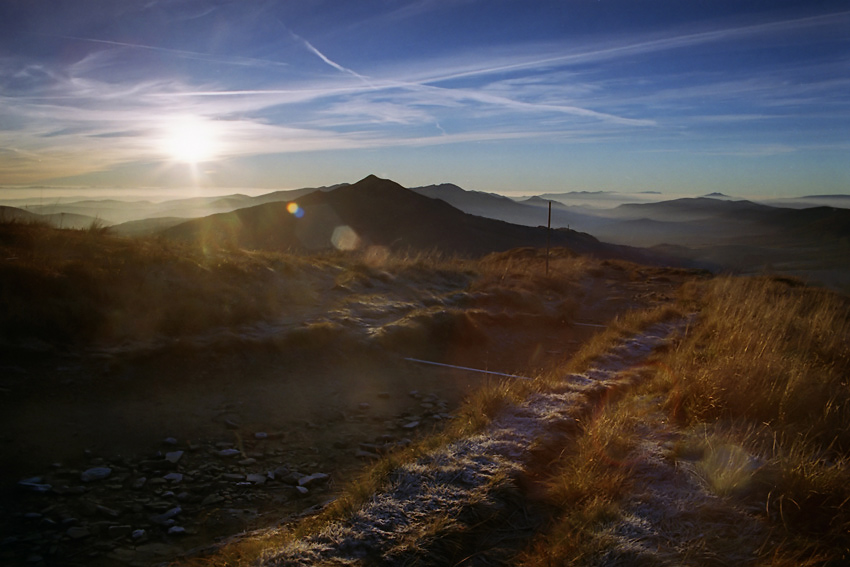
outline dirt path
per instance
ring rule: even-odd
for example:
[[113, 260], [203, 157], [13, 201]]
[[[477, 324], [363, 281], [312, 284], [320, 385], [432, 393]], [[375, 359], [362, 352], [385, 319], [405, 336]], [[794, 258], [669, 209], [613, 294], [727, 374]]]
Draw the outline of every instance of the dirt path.
[[641, 364], [653, 350], [683, 328], [686, 320], [655, 325], [639, 335], [620, 343], [584, 374], [565, 376], [561, 388], [532, 396], [520, 406], [507, 410], [480, 434], [453, 443], [392, 473], [387, 489], [377, 494], [348, 520], [331, 524], [317, 534], [270, 553], [261, 563], [266, 567], [325, 565], [489, 565], [503, 563], [512, 556], [539, 525], [540, 520], [518, 486], [537, 446], [547, 445], [576, 430], [577, 420], [609, 387], [626, 385], [634, 378], [629, 370]]
[[[56, 565], [150, 565], [211, 544], [219, 537], [275, 524], [285, 517], [326, 501], [363, 465], [359, 445], [389, 438], [403, 440], [436, 432], [466, 396], [488, 381], [487, 375], [416, 365], [403, 360], [410, 355], [446, 363], [530, 375], [556, 358], [568, 357], [619, 313], [664, 301], [681, 282], [677, 275], [637, 278], [613, 265], [561, 293], [541, 294], [536, 311], [511, 312], [493, 291], [465, 291], [467, 281], [412, 282], [375, 280], [337, 290], [332, 281], [316, 280], [317, 304], [301, 306], [294, 316], [275, 325], [223, 330], [140, 352], [108, 351], [82, 356], [39, 356], [4, 360], [0, 375], [0, 444], [4, 465], [0, 471], [0, 560]], [[383, 329], [417, 330], [416, 325], [440, 331], [444, 313], [454, 313], [452, 323], [468, 318], [487, 338], [478, 344], [452, 334], [413, 335], [412, 345], [425, 346], [427, 353], [392, 350], [378, 340]], [[302, 474], [328, 473], [331, 480], [303, 495], [279, 479], [246, 486], [248, 475], [267, 475], [281, 466]], [[180, 507], [178, 523], [187, 530], [176, 535], [150, 517]], [[82, 470], [106, 465], [114, 472], [106, 482], [80, 483]], [[550, 311], [567, 297], [578, 305], [568, 320], [552, 316]], [[35, 478], [53, 488], [43, 493], [22, 489], [18, 482]], [[241, 449], [241, 457], [223, 461], [216, 453], [224, 446]], [[162, 462], [166, 453], [184, 451], [181, 461], [168, 469]], [[184, 475], [178, 483], [164, 479], [171, 471]], [[142, 477], [149, 481], [140, 488], [133, 487]], [[404, 426], [418, 420], [414, 430]], [[519, 515], [533, 517], [532, 509]]]

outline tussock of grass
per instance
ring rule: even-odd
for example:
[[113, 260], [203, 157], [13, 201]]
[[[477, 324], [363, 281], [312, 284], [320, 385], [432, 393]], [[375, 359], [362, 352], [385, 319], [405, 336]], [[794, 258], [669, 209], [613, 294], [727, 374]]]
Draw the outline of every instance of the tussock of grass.
[[776, 428], [818, 439], [821, 446], [847, 450], [850, 446], [850, 387], [847, 378], [850, 367], [850, 300], [826, 290], [788, 285], [785, 281], [767, 278], [747, 279], [722, 278], [699, 288], [701, 319], [698, 329], [671, 362], [672, 375], [682, 378], [672, 392], [676, 410], [683, 419], [700, 421], [744, 417], [768, 423]]
[[609, 545], [602, 528], [620, 516], [620, 500], [630, 487], [629, 459], [638, 442], [637, 429], [641, 417], [622, 404], [614, 402], [601, 407], [593, 417], [588, 419], [582, 436], [551, 465], [544, 499], [555, 512], [557, 520], [549, 531], [537, 538], [525, 553], [518, 558], [517, 564], [530, 567], [578, 564], [603, 552]]
[[[201, 333], [216, 327], [228, 327], [274, 319], [303, 305], [312, 305], [320, 299], [315, 282], [335, 278], [342, 289], [397, 285], [396, 279], [434, 281], [434, 275], [461, 287], [470, 280], [470, 266], [459, 259], [445, 259], [435, 254], [382, 255], [376, 258], [373, 253], [332, 253], [309, 256], [230, 249], [206, 249], [156, 238], [131, 238], [111, 236], [107, 228], [94, 224], [86, 230], [56, 229], [40, 223], [0, 222], [0, 300], [5, 307], [0, 314], [0, 340], [12, 345], [31, 344], [33, 340], [61, 346], [120, 343]], [[291, 341], [314, 342], [339, 336], [339, 330], [320, 325], [294, 332]], [[445, 330], [445, 320], [437, 330]]]
[[296, 275], [306, 262], [293, 257], [260, 253], [219, 251], [208, 253], [156, 239], [130, 239], [114, 237], [101, 230], [63, 230], [40, 226], [8, 223], [0, 226], [0, 297], [7, 307], [0, 316], [0, 335], [10, 342], [34, 339], [62, 345], [147, 339], [159, 335], [173, 336], [196, 332], [222, 325], [234, 325], [263, 319], [287, 306], [311, 300], [311, 291], [300, 284]]
[[[713, 506], [701, 504], [693, 508], [693, 521], [700, 525], [703, 540], [716, 541], [712, 549], [701, 549], [696, 540], [679, 542], [674, 555], [686, 564], [709, 565], [726, 556], [731, 562], [744, 546], [753, 550], [747, 560], [759, 565], [840, 565], [850, 560], [850, 470], [848, 456], [850, 349], [850, 301], [844, 296], [804, 286], [792, 279], [766, 278], [726, 278], [690, 283], [683, 290], [680, 310], [699, 312], [688, 334], [677, 346], [660, 355], [646, 383], [620, 399], [613, 416], [607, 410], [589, 424], [575, 451], [566, 453], [553, 477], [547, 498], [556, 507], [558, 520], [523, 556], [523, 565], [593, 564], [602, 556], [625, 558], [623, 549], [613, 552], [615, 542], [606, 540], [609, 527], [624, 522], [618, 502], [632, 490], [628, 460], [618, 458], [634, 446], [634, 424], [628, 417], [649, 400], [660, 416], [670, 415], [684, 430], [670, 451], [669, 458], [708, 492], [720, 498]], [[600, 335], [574, 362], [576, 370], [586, 368], [611, 338], [620, 334], [619, 323]], [[742, 510], [767, 526], [740, 533], [731, 511]]]
[[690, 338], [668, 357], [669, 372], [656, 386], [668, 392], [667, 407], [681, 421], [692, 426], [708, 424], [715, 433], [706, 437], [705, 446], [720, 444], [750, 455], [746, 466], [753, 469], [743, 495], [760, 506], [771, 520], [785, 527], [796, 549], [818, 556], [848, 559], [850, 524], [850, 382], [850, 299], [826, 290], [806, 287], [794, 280], [764, 277], [748, 279], [722, 278], [686, 290], [686, 298], [700, 309], [702, 321]]

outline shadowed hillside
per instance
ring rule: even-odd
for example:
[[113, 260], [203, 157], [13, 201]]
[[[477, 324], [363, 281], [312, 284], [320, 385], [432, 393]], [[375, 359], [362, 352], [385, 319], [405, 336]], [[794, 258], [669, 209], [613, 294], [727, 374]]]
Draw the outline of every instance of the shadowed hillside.
[[548, 235], [545, 227], [529, 227], [467, 214], [440, 200], [424, 197], [389, 180], [369, 176], [354, 185], [340, 187], [330, 192], [314, 192], [299, 199], [296, 206], [288, 203], [276, 202], [186, 222], [161, 233], [167, 238], [209, 245], [271, 250], [313, 251], [327, 249], [361, 249], [376, 247], [392, 250], [437, 250], [442, 253], [475, 256], [522, 246], [545, 247], [549, 238], [552, 246], [568, 247], [575, 252], [603, 257], [652, 261], [651, 255], [630, 248], [602, 243], [590, 235], [564, 229], [553, 231]]

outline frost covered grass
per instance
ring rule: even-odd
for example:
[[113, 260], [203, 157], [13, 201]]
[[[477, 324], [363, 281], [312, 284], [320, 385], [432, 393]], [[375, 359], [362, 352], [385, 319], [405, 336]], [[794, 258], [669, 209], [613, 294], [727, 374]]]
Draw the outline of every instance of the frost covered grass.
[[[386, 328], [384, 340], [390, 344], [439, 340], [447, 335], [471, 338], [484, 322], [475, 320], [474, 308], [518, 310], [563, 321], [575, 307], [573, 297], [562, 293], [556, 309], [538, 300], [546, 290], [563, 289], [570, 278], [580, 277], [594, 261], [573, 259], [566, 251], [556, 252], [550, 276], [533, 275], [544, 270], [540, 259], [512, 260], [509, 253], [478, 259], [446, 257], [436, 252], [389, 252], [380, 248], [350, 252], [327, 252], [305, 255], [224, 248], [206, 248], [153, 237], [130, 238], [111, 235], [108, 229], [94, 225], [88, 229], [56, 229], [44, 224], [0, 221], [0, 297], [5, 307], [0, 316], [0, 340], [11, 346], [44, 343], [61, 346], [122, 343], [194, 335], [214, 329], [277, 320], [286, 315], [296, 317], [307, 308], [317, 313], [329, 309], [331, 296], [362, 297], [387, 291], [420, 301], [419, 308]], [[312, 342], [311, 329], [301, 329], [293, 340], [300, 344]], [[329, 328], [313, 325], [317, 344], [322, 344]]]
[[[474, 555], [487, 562], [509, 562], [545, 523], [545, 515], [540, 512], [558, 502], [568, 505], [594, 503], [593, 512], [598, 522], [616, 511], [609, 505], [626, 480], [625, 470], [614, 463], [628, 454], [632, 441], [622, 438], [623, 415], [601, 416], [607, 404], [617, 398], [616, 392], [641, 379], [635, 369], [678, 325], [653, 323], [649, 316], [646, 332], [626, 340], [612, 340], [609, 351], [585, 375], [561, 374], [560, 381], [543, 378], [532, 381], [498, 381], [471, 397], [448, 428], [400, 453], [391, 454], [349, 485], [327, 509], [289, 528], [234, 542], [211, 557], [192, 564], [237, 565], [396, 564], [440, 565], [455, 564]], [[589, 424], [576, 442], [582, 455], [591, 450], [595, 458], [569, 460], [580, 485], [563, 484], [542, 499], [531, 494], [535, 477], [574, 449], [571, 442], [585, 423]], [[606, 494], [599, 494], [600, 479], [612, 472]], [[640, 419], [626, 415], [625, 422], [635, 429]]]
[[[553, 505], [557, 521], [528, 548], [518, 563], [526, 566], [636, 564], [845, 565], [850, 557], [850, 472], [848, 456], [850, 349], [850, 302], [847, 297], [782, 278], [723, 278], [686, 284], [679, 308], [697, 313], [685, 336], [675, 347], [665, 350], [646, 368], [637, 384], [589, 419], [579, 441], [557, 461], [556, 473], [549, 477], [545, 499]], [[593, 360], [593, 346], [583, 356]], [[579, 369], [588, 364], [578, 359]]]
[[[766, 277], [749, 279], [721, 278], [706, 284], [685, 289], [685, 298], [700, 309], [701, 321], [692, 336], [665, 360], [669, 369], [654, 386], [667, 394], [665, 408], [681, 423], [700, 433], [690, 437], [705, 454], [703, 475], [715, 490], [730, 492], [758, 508], [787, 534], [789, 551], [804, 557], [828, 557], [834, 561], [850, 560], [850, 364], [850, 298], [826, 290], [804, 286], [794, 280]], [[733, 456], [719, 457], [729, 462], [743, 462], [731, 480], [720, 477], [710, 461], [717, 460], [718, 447]]]

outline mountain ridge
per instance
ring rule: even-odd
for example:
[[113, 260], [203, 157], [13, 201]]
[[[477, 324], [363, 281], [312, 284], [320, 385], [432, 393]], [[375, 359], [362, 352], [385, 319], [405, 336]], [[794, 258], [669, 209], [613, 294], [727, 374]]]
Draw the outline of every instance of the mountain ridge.
[[325, 192], [316, 190], [297, 200], [297, 208], [304, 213], [299, 217], [291, 213], [295, 205], [282, 202], [269, 203], [188, 221], [162, 232], [163, 236], [180, 240], [213, 242], [220, 245], [262, 249], [311, 251], [336, 248], [366, 248], [374, 246], [395, 250], [439, 251], [443, 253], [476, 256], [523, 246], [545, 247], [548, 239], [552, 246], [566, 247], [577, 253], [607, 257], [659, 262], [652, 254], [636, 249], [604, 243], [589, 234], [564, 229], [548, 232], [545, 227], [524, 226], [466, 213], [442, 200], [427, 197], [389, 180], [370, 175], [356, 183]]

